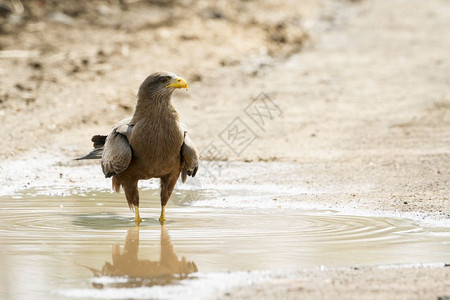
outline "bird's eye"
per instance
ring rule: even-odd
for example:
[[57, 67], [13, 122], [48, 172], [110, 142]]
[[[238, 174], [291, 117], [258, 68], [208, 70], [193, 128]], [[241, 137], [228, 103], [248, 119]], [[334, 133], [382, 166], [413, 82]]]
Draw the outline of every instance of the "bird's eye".
[[169, 78], [167, 77], [161, 77], [160, 80], [161, 83], [167, 83], [169, 80]]

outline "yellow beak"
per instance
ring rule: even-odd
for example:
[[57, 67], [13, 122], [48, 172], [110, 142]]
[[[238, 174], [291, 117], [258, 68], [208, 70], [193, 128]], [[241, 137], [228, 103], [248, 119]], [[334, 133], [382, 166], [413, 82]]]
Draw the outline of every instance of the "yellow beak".
[[168, 88], [170, 87], [179, 88], [186, 88], [184, 89], [188, 90], [188, 85], [186, 81], [182, 78], [181, 77], [177, 77], [173, 79], [172, 79], [169, 84], [164, 87]]

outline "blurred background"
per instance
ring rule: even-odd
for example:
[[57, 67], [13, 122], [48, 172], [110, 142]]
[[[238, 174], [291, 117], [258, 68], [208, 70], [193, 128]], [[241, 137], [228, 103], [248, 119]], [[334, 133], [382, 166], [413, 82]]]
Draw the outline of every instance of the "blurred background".
[[[5, 122], [12, 137], [7, 141], [8, 147], [1, 149], [1, 155], [11, 155], [30, 145], [46, 147], [40, 143], [43, 136], [53, 135], [64, 130], [83, 127], [84, 139], [88, 142], [91, 131], [86, 132], [86, 127], [106, 130], [115, 122], [133, 112], [138, 86], [149, 73], [162, 70], [174, 72], [188, 80], [192, 93], [177, 93], [181, 111], [187, 115], [203, 115], [211, 110], [220, 110], [229, 102], [220, 95], [222, 90], [230, 90], [232, 85], [256, 76], [275, 59], [285, 59], [300, 51], [310, 39], [303, 25], [305, 17], [315, 14], [320, 5], [314, 1], [303, 2], [291, 1], [275, 4], [270, 1], [191, 1], [187, 0], [149, 1], [122, 0], [100, 1], [32, 1], [12, 0], [1, 2], [0, 9], [0, 97], [1, 117]], [[235, 109], [242, 110], [245, 106], [244, 102], [257, 95], [255, 91], [242, 96], [229, 92], [243, 104]], [[185, 120], [189, 127], [198, 127], [206, 119], [202, 116], [200, 120]], [[230, 74], [224, 75], [222, 69], [241, 66]]]
[[[121, 0], [99, 1], [38, 1], [11, 0], [0, 2], [0, 117], [4, 133], [0, 153], [4, 159], [30, 150], [74, 157], [81, 155], [91, 147], [90, 136], [105, 132], [117, 121], [133, 113], [138, 86], [148, 74], [158, 71], [171, 71], [187, 79], [190, 85], [190, 91], [177, 91], [172, 97], [200, 152], [213, 142], [225, 153], [225, 159], [249, 161], [354, 162], [361, 168], [376, 160], [378, 165], [395, 165], [405, 153], [448, 161], [449, 125], [449, 36], [443, 28], [449, 28], [449, 2], [437, 0], [424, 6], [420, 1], [395, 1], [389, 4], [372, 1], [316, 0], [272, 2], [267, 0], [197, 1], [182, 0], [154, 1]], [[219, 136], [237, 116], [253, 131], [257, 138], [243, 153], [235, 154]], [[266, 128], [260, 128], [245, 114], [245, 109], [263, 91], [281, 110], [280, 118], [268, 122]]]

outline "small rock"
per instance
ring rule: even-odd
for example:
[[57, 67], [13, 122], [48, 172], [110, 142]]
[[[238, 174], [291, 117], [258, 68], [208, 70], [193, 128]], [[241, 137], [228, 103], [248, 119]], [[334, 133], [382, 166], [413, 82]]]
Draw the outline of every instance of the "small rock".
[[66, 14], [62, 12], [54, 12], [49, 15], [49, 20], [51, 20], [51, 21], [64, 24], [68, 26], [74, 26], [75, 24], [75, 19]]
[[200, 82], [202, 79], [202, 75], [197, 73], [193, 74], [191, 77], [191, 81], [196, 82]]
[[225, 19], [225, 15], [220, 11], [217, 9], [210, 8], [205, 10], [200, 14], [205, 18], [208, 19]]
[[5, 18], [12, 14], [13, 12], [10, 7], [3, 3], [0, 3], [0, 16]]
[[42, 65], [40, 62], [36, 62], [32, 61], [34, 62], [29, 62], [28, 66], [29, 65], [32, 68], [36, 70], [41, 70], [43, 66]]
[[20, 91], [24, 91], [26, 88], [20, 83], [16, 83], [14, 87], [18, 90]]

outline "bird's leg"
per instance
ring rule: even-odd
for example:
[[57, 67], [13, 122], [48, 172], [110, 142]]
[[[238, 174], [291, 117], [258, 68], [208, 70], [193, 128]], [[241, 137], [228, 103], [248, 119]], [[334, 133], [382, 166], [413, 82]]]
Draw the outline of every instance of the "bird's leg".
[[135, 222], [136, 226], [139, 226], [142, 221], [142, 219], [140, 217], [139, 211], [139, 207], [138, 205], [134, 205], [135, 213]]
[[163, 225], [165, 221], [165, 205], [161, 207], [161, 213], [160, 215], [159, 222]]
[[172, 193], [177, 180], [179, 175], [179, 171], [177, 174], [173, 175], [167, 175], [161, 178], [161, 214], [159, 220], [160, 224], [164, 224], [165, 220], [165, 208], [170, 197]]
[[123, 184], [123, 186], [127, 201], [130, 208], [130, 209], [134, 208], [135, 214], [135, 222], [136, 226], [140, 226], [139, 225], [142, 221], [139, 214], [139, 194], [138, 190], [137, 181], [133, 181], [135, 182], [128, 182], [125, 184]]

